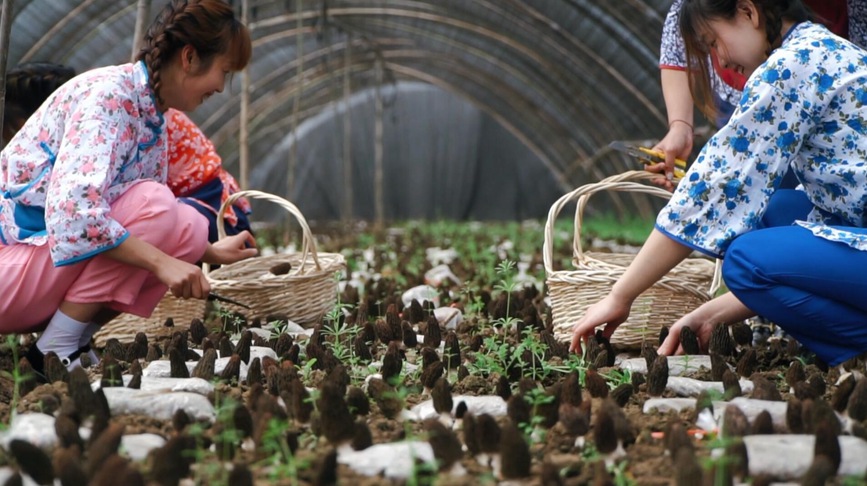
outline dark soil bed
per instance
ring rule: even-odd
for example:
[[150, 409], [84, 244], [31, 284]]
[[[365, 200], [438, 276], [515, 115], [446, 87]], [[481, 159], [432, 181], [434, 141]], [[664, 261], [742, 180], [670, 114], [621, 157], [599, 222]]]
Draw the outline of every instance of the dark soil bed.
[[[711, 450], [721, 442], [714, 432], [687, 439], [697, 459], [674, 459], [668, 451], [680, 450], [662, 437], [695, 428], [695, 411], [644, 414], [650, 378], [612, 366], [615, 353], [599, 340], [584, 361], [566, 351], [566, 346], [553, 340], [541, 261], [542, 227], [537, 224], [494, 225], [433, 223], [378, 230], [366, 227], [338, 225], [314, 228], [322, 252], [343, 252], [355, 284], [344, 287], [334, 310], [322, 318], [312, 337], [253, 339], [248, 344], [274, 347], [279, 360], [262, 360], [255, 381], [213, 375], [216, 388], [211, 399], [218, 412], [215, 424], [197, 424], [178, 414], [171, 422], [135, 415], [95, 418], [94, 425], [105, 437], [118, 424], [124, 434], [154, 433], [172, 440], [141, 463], [106, 461], [96, 469], [115, 468], [110, 480], [91, 474], [90, 484], [119, 484], [122, 475], [134, 484], [177, 484], [182, 477], [189, 484], [427, 484], [460, 485], [493, 484], [508, 478], [518, 484], [731, 484], [739, 469], [711, 459]], [[744, 344], [719, 357], [736, 374], [765, 378], [786, 402], [824, 401], [843, 413], [853, 398], [835, 380], [848, 369], [865, 374], [864, 361], [855, 360], [830, 370], [784, 336]], [[496, 445], [504, 465], [500, 473], [475, 459], [470, 450], [489, 447], [490, 435], [471, 436], [483, 426], [476, 416], [474, 433], [401, 417], [400, 411], [426, 400], [447, 400], [446, 389], [454, 395], [499, 395], [508, 401], [508, 414], [493, 420], [502, 440]], [[241, 338], [250, 327], [282, 326], [281, 315], [259, 320], [214, 308], [203, 322], [206, 341], [201, 340], [199, 323], [173, 322], [174, 326], [148, 335], [148, 358], [168, 359], [173, 352], [189, 356], [187, 349], [215, 348], [220, 355], [244, 352], [243, 346], [220, 342], [228, 337]], [[82, 420], [86, 418], [67, 382], [39, 385], [13, 375], [22, 371], [12, 357], [30, 344], [10, 339], [0, 355], [0, 414], [8, 425], [12, 403], [18, 412], [40, 412]], [[410, 478], [399, 480], [362, 476], [336, 461], [334, 451], [342, 442], [359, 447], [412, 439], [431, 441], [440, 467], [419, 464]], [[464, 320], [452, 330], [437, 324], [430, 301], [402, 303], [403, 292], [426, 283], [424, 274], [434, 266], [425, 250], [454, 248], [456, 256], [447, 266], [460, 283], [447, 279], [435, 287], [439, 306], [460, 309]], [[113, 341], [102, 352], [103, 363], [87, 370], [92, 381], [147, 365], [147, 358], [134, 358], [129, 345]], [[83, 443], [82, 463], [110, 456], [98, 448], [112, 447], [110, 440]], [[0, 464], [27, 469], [34, 453], [0, 453]], [[625, 442], [625, 455], [606, 467], [604, 457], [617, 440]], [[415, 334], [446, 343], [442, 351], [433, 353], [415, 340]], [[557, 243], [558, 265], [568, 265], [570, 243], [567, 236]], [[831, 478], [828, 484], [865, 484], [863, 478]], [[709, 381], [718, 370], [702, 369], [689, 376]], [[65, 473], [57, 450], [51, 452], [56, 476]], [[691, 464], [699, 464], [698, 474], [683, 480], [682, 472]], [[261, 241], [282, 246], [283, 236], [274, 232]], [[455, 462], [464, 467], [465, 475], [448, 473]], [[850, 433], [863, 435], [866, 424], [862, 419]], [[801, 369], [803, 386], [798, 384], [793, 367]], [[774, 479], [741, 477], [756, 484]], [[624, 423], [610, 407], [625, 411]], [[372, 373], [382, 373], [383, 380], [368, 380]], [[578, 436], [586, 438], [584, 447], [576, 446]], [[726, 475], [711, 470], [728, 467]], [[409, 363], [419, 367], [407, 372]]]

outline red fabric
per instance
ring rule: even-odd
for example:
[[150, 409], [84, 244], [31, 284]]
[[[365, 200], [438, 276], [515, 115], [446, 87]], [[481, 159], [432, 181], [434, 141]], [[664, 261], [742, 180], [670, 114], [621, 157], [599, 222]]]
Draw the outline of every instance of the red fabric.
[[743, 90], [747, 79], [743, 74], [731, 69], [723, 69], [720, 65], [716, 53], [712, 51], [711, 55], [713, 67], [720, 77], [725, 83], [739, 91]]
[[848, 39], [848, 25], [849, 21], [847, 4], [847, 0], [805, 0], [804, 4], [812, 10], [816, 16], [816, 19], [824, 25], [835, 34]]
[[[183, 112], [170, 108], [166, 113], [166, 122], [168, 142], [168, 158], [169, 164], [167, 184], [176, 197], [189, 197], [201, 186], [217, 177], [221, 179], [223, 186], [222, 202], [226, 202], [230, 195], [240, 190], [238, 183], [230, 173], [223, 169], [221, 158], [208, 138]], [[241, 198], [234, 202], [236, 206], [246, 213], [250, 212], [251, 207], [245, 198]], [[224, 217], [233, 226], [237, 224], [237, 217], [233, 208], [229, 207]]]

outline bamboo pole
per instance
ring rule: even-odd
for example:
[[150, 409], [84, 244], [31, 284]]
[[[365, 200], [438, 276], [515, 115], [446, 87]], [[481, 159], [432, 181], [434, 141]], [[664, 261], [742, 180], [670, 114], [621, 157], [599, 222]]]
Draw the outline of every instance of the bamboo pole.
[[149, 19], [151, 0], [138, 0], [136, 19], [134, 30], [131, 58], [131, 62], [134, 62], [143, 43], [144, 31]]
[[[243, 191], [249, 188], [249, 116], [250, 94], [250, 67], [249, 65], [244, 68], [241, 74], [240, 126], [239, 143], [239, 160], [240, 186]], [[243, 25], [249, 25], [249, 0], [242, 0], [241, 9], [241, 17]]]
[[343, 126], [343, 167], [344, 191], [343, 220], [352, 220], [354, 211], [352, 165], [351, 138], [351, 113], [350, 106], [351, 84], [351, 34], [347, 33], [347, 39], [344, 53], [343, 72], [343, 93], [344, 103]]
[[2, 11], [0, 11], [0, 147], [5, 145], [2, 133], [3, 120], [5, 109], [6, 85], [6, 75], [11, 27], [13, 20], [12, 16], [14, 4], [14, 0], [3, 0], [2, 7]]
[[376, 84], [375, 93], [375, 100], [374, 165], [375, 177], [374, 182], [375, 204], [375, 222], [377, 227], [382, 227], [384, 223], [384, 198], [383, 183], [384, 179], [383, 166], [383, 104], [382, 99], [383, 63], [381, 57], [377, 56], [375, 67]]
[[298, 134], [300, 102], [303, 85], [303, 35], [302, 31], [303, 23], [303, 19], [301, 13], [303, 9], [303, 0], [298, 0], [296, 10], [296, 27], [297, 31], [295, 56], [298, 61], [295, 81], [298, 85], [294, 95], [292, 113], [292, 132], [294, 139], [289, 156], [289, 164], [287, 176], [287, 192], [290, 198], [294, 197], [293, 191], [295, 186], [295, 173], [297, 165], [299, 140]]

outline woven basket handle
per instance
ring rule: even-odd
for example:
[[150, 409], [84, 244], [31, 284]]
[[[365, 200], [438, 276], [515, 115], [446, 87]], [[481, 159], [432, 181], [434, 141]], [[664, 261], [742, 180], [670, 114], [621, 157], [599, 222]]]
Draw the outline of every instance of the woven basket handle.
[[[659, 187], [648, 185], [634, 181], [645, 181], [659, 177], [659, 174], [643, 171], [628, 171], [606, 178], [598, 182], [584, 185], [559, 198], [550, 208], [545, 228], [543, 252], [543, 258], [546, 274], [550, 276], [554, 272], [553, 265], [553, 255], [554, 227], [558, 216], [563, 207], [573, 199], [577, 199], [577, 204], [574, 225], [573, 250], [573, 259], [577, 264], [585, 263], [587, 258], [584, 253], [581, 241], [581, 233], [584, 209], [590, 196], [594, 193], [604, 191], [637, 192], [650, 194], [667, 200], [671, 198], [671, 193]], [[712, 296], [721, 284], [720, 261], [717, 260], [710, 291]]]
[[[302, 253], [301, 257], [302, 265], [291, 270], [290, 275], [299, 275], [305, 273], [305, 264], [308, 254], [312, 257], [316, 271], [321, 270], [314, 238], [307, 222], [300, 210], [292, 203], [278, 196], [265, 192], [254, 190], [246, 190], [232, 193], [222, 205], [217, 215], [217, 223], [218, 239], [222, 239], [226, 237], [224, 222], [224, 215], [229, 207], [238, 199], [242, 197], [250, 197], [258, 199], [262, 199], [270, 201], [282, 207], [295, 217], [302, 229]], [[203, 271], [207, 277], [211, 266], [205, 263], [203, 266]]]

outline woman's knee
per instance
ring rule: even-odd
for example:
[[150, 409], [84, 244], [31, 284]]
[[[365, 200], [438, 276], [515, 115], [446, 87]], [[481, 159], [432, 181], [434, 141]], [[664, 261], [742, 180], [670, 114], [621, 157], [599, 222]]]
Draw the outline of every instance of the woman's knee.
[[174, 237], [177, 242], [175, 246], [175, 256], [191, 263], [200, 261], [206, 250], [209, 243], [209, 220], [193, 208], [185, 204], [178, 202], [177, 215], [176, 235]]
[[140, 227], [146, 227], [148, 232], [159, 231], [168, 231], [177, 223], [176, 199], [168, 187], [155, 181], [143, 181], [132, 186], [111, 205], [111, 213], [112, 217], [133, 233], [138, 235]]
[[755, 261], [756, 254], [751, 233], [748, 233], [733, 240], [725, 254], [722, 267], [722, 277], [727, 287], [732, 291], [745, 290], [756, 286], [756, 282], [758, 262]]

